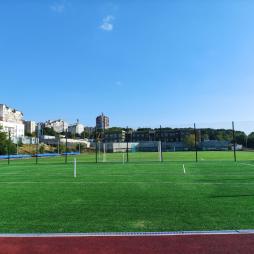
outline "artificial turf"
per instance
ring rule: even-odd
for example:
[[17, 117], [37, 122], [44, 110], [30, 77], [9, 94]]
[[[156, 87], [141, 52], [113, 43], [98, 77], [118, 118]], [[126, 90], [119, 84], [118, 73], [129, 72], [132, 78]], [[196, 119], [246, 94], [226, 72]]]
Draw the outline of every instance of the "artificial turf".
[[[133, 162], [122, 164], [122, 155], [117, 154], [107, 155], [108, 161], [115, 161], [115, 163], [101, 163], [95, 164], [93, 155], [82, 155], [77, 158], [77, 179], [73, 178], [73, 158], [68, 158], [68, 164], [63, 164], [64, 158], [39, 159], [39, 164], [35, 165], [35, 159], [11, 161], [9, 166], [6, 161], [0, 161], [0, 233], [67, 232], [115, 232], [150, 231], [210, 230], [245, 229], [254, 228], [254, 153], [243, 152], [238, 154], [242, 160], [235, 162], [229, 158], [229, 152], [203, 152], [202, 159], [197, 163], [191, 160], [181, 161], [182, 156], [192, 156], [192, 153], [165, 153], [164, 157], [174, 158], [175, 161], [163, 162], [153, 162], [153, 158], [159, 158], [152, 153], [136, 153], [136, 163], [132, 154]], [[183, 162], [186, 170], [186, 175], [183, 170]]]

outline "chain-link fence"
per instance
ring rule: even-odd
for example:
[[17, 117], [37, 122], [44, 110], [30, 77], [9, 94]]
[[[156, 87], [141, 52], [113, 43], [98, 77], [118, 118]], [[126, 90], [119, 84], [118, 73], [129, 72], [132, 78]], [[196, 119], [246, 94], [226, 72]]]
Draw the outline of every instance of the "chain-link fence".
[[137, 162], [158, 161], [160, 162], [173, 161], [241, 161], [245, 160], [249, 161], [254, 160], [254, 122], [250, 121], [246, 122], [228, 122], [206, 123], [197, 123], [166, 127], [160, 126], [153, 128], [128, 128], [103, 130], [97, 138], [97, 149], [95, 141], [95, 147], [98, 154], [97, 162], [109, 162], [113, 161], [124, 162]]
[[178, 125], [159, 126], [151, 128], [111, 128], [104, 130], [100, 130], [94, 129], [87, 138], [68, 137], [68, 133], [64, 133], [53, 136], [39, 135], [36, 137], [17, 138], [13, 137], [7, 133], [0, 132], [0, 164], [11, 163], [19, 163], [21, 158], [23, 162], [30, 163], [67, 163], [73, 161], [72, 157], [76, 156], [79, 162], [96, 163], [104, 163], [111, 162], [126, 163], [188, 161], [254, 161], [254, 121], [249, 121], [243, 122], [234, 122], [201, 123]]

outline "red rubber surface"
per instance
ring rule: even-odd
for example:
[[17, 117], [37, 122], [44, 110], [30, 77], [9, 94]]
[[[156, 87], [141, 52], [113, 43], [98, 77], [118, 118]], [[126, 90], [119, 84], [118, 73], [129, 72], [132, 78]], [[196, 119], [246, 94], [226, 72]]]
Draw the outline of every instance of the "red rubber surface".
[[66, 254], [74, 253], [81, 254], [89, 254], [93, 253], [100, 254], [136, 254], [140, 253], [151, 254], [166, 254], [170, 253], [185, 254], [217, 254], [215, 253], [232, 254], [238, 253], [243, 254], [254, 254], [254, 234], [237, 234], [235, 235], [190, 235], [168, 236], [125, 237], [63, 237], [46, 237], [10, 238], [4, 237], [0, 238], [0, 254], [42, 254], [46, 253], [59, 254], [57, 253]]

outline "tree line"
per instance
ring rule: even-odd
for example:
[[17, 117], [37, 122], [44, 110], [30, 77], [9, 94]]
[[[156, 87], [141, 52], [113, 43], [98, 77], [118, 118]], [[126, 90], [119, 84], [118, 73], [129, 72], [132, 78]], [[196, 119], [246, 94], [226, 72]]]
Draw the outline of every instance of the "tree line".
[[1, 126], [0, 127], [0, 155], [7, 155], [8, 153], [8, 148], [11, 155], [12, 154], [16, 154], [17, 150], [16, 146], [10, 139], [9, 141], [8, 133], [4, 132]]

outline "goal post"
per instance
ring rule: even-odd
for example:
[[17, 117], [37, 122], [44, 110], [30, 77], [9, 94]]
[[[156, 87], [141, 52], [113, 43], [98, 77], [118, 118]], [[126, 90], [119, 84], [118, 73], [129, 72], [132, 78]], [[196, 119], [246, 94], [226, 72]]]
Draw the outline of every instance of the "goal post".
[[129, 152], [128, 154], [128, 158], [130, 162], [158, 162], [163, 161], [162, 152], [162, 143], [159, 141], [139, 141], [137, 142], [132, 142], [128, 143], [128, 148]]
[[105, 163], [108, 162], [117, 162], [122, 163], [123, 161], [123, 156], [124, 158], [124, 163], [127, 162], [127, 154], [126, 150], [127, 144], [124, 142], [106, 142], [104, 143], [98, 143], [98, 161], [101, 162]]

